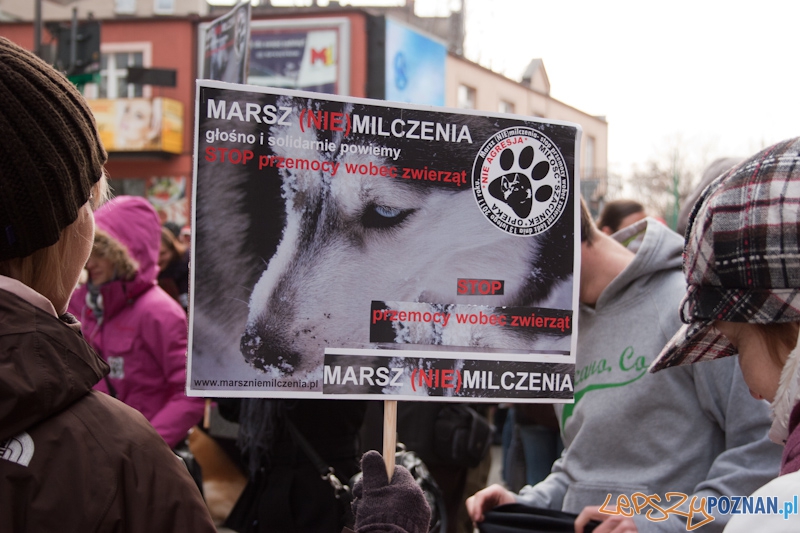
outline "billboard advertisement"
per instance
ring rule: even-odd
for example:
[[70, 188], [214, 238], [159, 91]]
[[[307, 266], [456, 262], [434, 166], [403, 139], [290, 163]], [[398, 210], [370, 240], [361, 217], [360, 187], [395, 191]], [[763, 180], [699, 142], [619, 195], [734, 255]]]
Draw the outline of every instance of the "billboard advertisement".
[[347, 94], [349, 90], [349, 32], [350, 24], [347, 18], [306, 18], [297, 20], [281, 20], [253, 21], [251, 26], [250, 57], [250, 69], [247, 83], [254, 85], [307, 90], [332, 94]]
[[196, 99], [195, 164], [192, 207], [193, 226], [188, 393], [197, 396], [415, 400], [569, 402], [573, 395], [579, 256], [577, 156], [581, 132], [579, 125], [567, 122], [220, 83], [199, 80]]
[[183, 131], [183, 106], [181, 102], [167, 98], [151, 98], [92, 99], [87, 101], [95, 117], [101, 141], [108, 152], [147, 152], [158, 151], [177, 154], [182, 153]]
[[444, 43], [422, 34], [412, 28], [390, 18], [386, 18], [385, 39], [386, 52], [385, 65], [385, 99], [400, 102], [441, 106], [445, 105], [445, 65], [447, 48]]

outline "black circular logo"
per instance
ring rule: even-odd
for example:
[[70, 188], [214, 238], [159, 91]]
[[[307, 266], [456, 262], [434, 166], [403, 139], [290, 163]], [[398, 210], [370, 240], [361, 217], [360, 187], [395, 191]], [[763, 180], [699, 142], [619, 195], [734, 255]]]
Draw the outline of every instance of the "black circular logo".
[[565, 160], [557, 147], [548, 137], [537, 130], [527, 127], [514, 127], [498, 132], [484, 143], [474, 163], [472, 174], [472, 188], [479, 207], [488, 220], [503, 231], [515, 235], [527, 236], [542, 233], [551, 227], [562, 215], [568, 199], [569, 183]]

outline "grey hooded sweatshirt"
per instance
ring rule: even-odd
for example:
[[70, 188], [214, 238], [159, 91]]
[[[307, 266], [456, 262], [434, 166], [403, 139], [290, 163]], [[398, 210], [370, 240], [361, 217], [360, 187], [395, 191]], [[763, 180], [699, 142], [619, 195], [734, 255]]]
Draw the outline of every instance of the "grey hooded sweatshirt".
[[771, 424], [768, 403], [751, 398], [735, 357], [669, 369], [655, 374], [648, 373], [648, 367], [681, 324], [678, 309], [686, 288], [682, 270], [683, 238], [653, 219], [647, 219], [614, 235], [621, 242], [645, 230], [644, 237], [632, 263], [605, 288], [594, 307], [580, 305], [574, 404], [555, 406], [566, 448], [544, 482], [523, 488], [518, 498], [521, 503], [578, 513], [586, 506], [621, 505], [637, 493], [638, 513], [628, 507], [640, 532], [679, 532], [706, 520], [700, 531], [721, 531], [731, 515], [705, 514], [697, 509], [690, 518], [646, 504], [646, 497], [658, 496], [649, 500], [665, 510], [681, 502], [679, 496], [666, 497], [668, 492], [686, 494], [687, 500], [677, 509], [687, 515], [694, 496], [696, 509], [702, 506], [702, 497], [747, 496], [779, 473], [781, 449], [766, 437]]

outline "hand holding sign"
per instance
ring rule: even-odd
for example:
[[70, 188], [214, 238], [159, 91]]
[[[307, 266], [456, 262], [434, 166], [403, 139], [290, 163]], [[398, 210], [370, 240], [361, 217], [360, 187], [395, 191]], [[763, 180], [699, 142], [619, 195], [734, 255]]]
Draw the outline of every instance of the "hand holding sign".
[[[403, 466], [398, 466], [391, 477], [387, 477], [383, 458], [375, 451], [369, 451], [362, 457], [362, 468], [363, 476], [356, 484], [353, 492], [356, 499], [352, 504], [356, 531], [389, 531], [391, 526], [402, 524], [403, 530], [409, 533], [424, 533], [428, 531], [430, 519], [430, 509], [421, 488], [417, 484], [411, 474]], [[389, 457], [388, 462], [393, 463], [394, 452]]]

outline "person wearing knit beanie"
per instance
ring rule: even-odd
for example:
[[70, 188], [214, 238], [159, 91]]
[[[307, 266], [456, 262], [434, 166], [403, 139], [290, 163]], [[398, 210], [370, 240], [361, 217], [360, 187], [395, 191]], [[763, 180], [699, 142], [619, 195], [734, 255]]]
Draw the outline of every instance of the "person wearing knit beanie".
[[0, 36], [0, 169], [0, 261], [28, 255], [57, 242], [63, 229], [77, 220], [78, 211], [89, 199], [92, 186], [101, 178], [107, 155], [99, 139], [94, 118], [82, 95], [66, 78], [33, 54]]
[[109, 365], [87, 344], [78, 321], [65, 310], [92, 249], [95, 226], [93, 207], [103, 199], [105, 182], [103, 166], [107, 156], [99, 140], [92, 115], [79, 92], [64, 77], [33, 54], [0, 37], [0, 496], [0, 531], [30, 532], [49, 531], [97, 531], [215, 533], [216, 529], [200, 492], [186, 467], [142, 414], [110, 396], [91, 390], [109, 374]]

